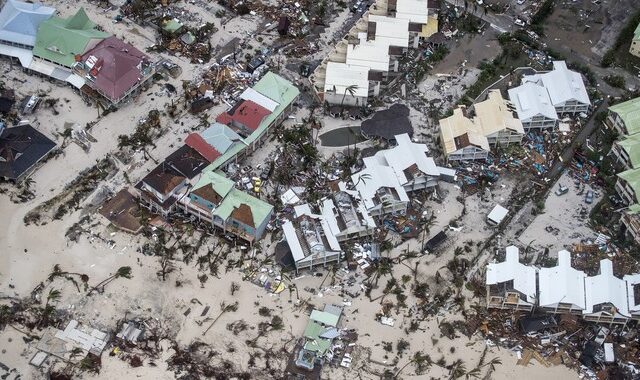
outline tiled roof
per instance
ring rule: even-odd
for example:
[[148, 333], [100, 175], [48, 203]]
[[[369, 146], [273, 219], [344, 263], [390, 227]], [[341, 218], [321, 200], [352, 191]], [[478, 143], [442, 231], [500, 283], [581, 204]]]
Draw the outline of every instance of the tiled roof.
[[221, 153], [214, 148], [203, 139], [200, 134], [196, 133], [191, 133], [185, 140], [185, 144], [197, 151], [200, 154], [207, 159], [210, 163], [214, 162], [217, 158], [221, 156]]
[[255, 131], [259, 126], [262, 120], [271, 113], [270, 111], [250, 100], [241, 100], [231, 109], [219, 115], [216, 119], [217, 122], [228, 125], [234, 122], [246, 127], [251, 131]]
[[17, 43], [23, 45], [33, 46], [36, 40], [36, 36], [40, 23], [50, 18], [55, 12], [54, 8], [32, 3], [28, 3], [14, 0], [8, 0], [0, 12], [0, 39], [6, 41]]

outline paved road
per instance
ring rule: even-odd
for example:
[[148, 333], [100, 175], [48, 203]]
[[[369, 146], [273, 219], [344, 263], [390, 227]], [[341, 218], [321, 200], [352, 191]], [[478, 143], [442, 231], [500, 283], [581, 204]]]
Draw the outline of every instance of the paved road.
[[[514, 20], [512, 17], [505, 14], [495, 14], [483, 6], [479, 5], [476, 5], [475, 1], [471, 0], [467, 0], [468, 5], [466, 11], [488, 23], [495, 29], [501, 32], [511, 32], [515, 30]], [[446, 2], [459, 7], [464, 7], [465, 1], [463, 0], [446, 0]]]

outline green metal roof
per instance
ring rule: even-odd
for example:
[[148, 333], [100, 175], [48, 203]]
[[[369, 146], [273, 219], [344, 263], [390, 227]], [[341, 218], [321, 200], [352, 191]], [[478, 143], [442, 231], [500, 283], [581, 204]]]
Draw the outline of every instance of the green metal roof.
[[170, 33], [174, 33], [176, 32], [181, 28], [182, 28], [183, 24], [178, 21], [178, 20], [174, 18], [164, 21], [163, 24], [162, 29]]
[[326, 326], [336, 327], [340, 316], [334, 314], [322, 311], [317, 310], [313, 310], [310, 317], [311, 320], [318, 322]]
[[627, 209], [628, 214], [635, 215], [639, 213], [640, 213], [640, 204], [637, 204], [637, 203], [630, 206], [629, 205], [628, 211]]
[[304, 349], [323, 355], [331, 346], [331, 339], [320, 338], [320, 335], [327, 329], [316, 322], [312, 320], [310, 320], [307, 325], [304, 332], [304, 337], [308, 339], [304, 346]]
[[635, 134], [637, 135], [632, 135], [625, 138], [617, 141], [617, 144], [621, 146], [625, 151], [629, 157], [631, 164], [633, 168], [640, 168], [640, 134]]
[[251, 209], [254, 225], [256, 227], [260, 226], [265, 219], [269, 216], [273, 208], [273, 206], [263, 201], [244, 192], [234, 188], [229, 192], [219, 206], [213, 211], [213, 215], [217, 216], [226, 221], [234, 210], [243, 204], [247, 205]]
[[636, 28], [634, 33], [634, 37], [633, 40], [640, 40], [640, 23]]
[[225, 197], [234, 187], [234, 182], [215, 172], [211, 171], [203, 173], [200, 179], [194, 186], [192, 190], [196, 190], [202, 187], [209, 185], [222, 197]]
[[631, 169], [617, 174], [617, 176], [625, 181], [633, 190], [636, 195], [636, 197], [640, 197], [640, 169]]
[[38, 57], [42, 58], [67, 67], [71, 67], [75, 61], [75, 55], [86, 53], [92, 41], [97, 42], [110, 36], [110, 34], [96, 30], [96, 24], [89, 19], [83, 8], [80, 8], [74, 15], [68, 18], [53, 17], [41, 23], [37, 32], [35, 45], [33, 50], [33, 54]]
[[[254, 90], [280, 104], [273, 112], [264, 118], [256, 130], [243, 141], [248, 145], [255, 141], [267, 128], [276, 118], [278, 118], [300, 93], [297, 87], [287, 80], [271, 72], [267, 72], [253, 87]], [[203, 170], [216, 170], [224, 163], [244, 149], [246, 147], [239, 144], [232, 147], [221, 156]]]
[[621, 103], [617, 104], [613, 106], [609, 107], [609, 110], [616, 113], [624, 122], [627, 129], [629, 136], [640, 132], [640, 97]]

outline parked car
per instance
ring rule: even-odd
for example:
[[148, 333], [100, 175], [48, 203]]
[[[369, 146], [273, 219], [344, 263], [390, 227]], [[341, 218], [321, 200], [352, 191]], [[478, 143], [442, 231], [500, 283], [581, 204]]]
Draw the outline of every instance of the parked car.
[[517, 4], [520, 5], [524, 4], [525, 0], [517, 0]]
[[585, 199], [585, 203], [589, 204], [593, 203], [594, 194], [593, 191], [590, 190], [586, 192]]
[[526, 25], [524, 21], [519, 18], [516, 18], [514, 22], [517, 25], [521, 27], [524, 27]]
[[564, 185], [560, 185], [558, 189], [555, 192], [555, 193], [557, 196], [561, 196], [567, 193], [569, 189], [565, 186]]
[[484, 4], [483, 0], [476, 0], [477, 4], [479, 5], [483, 5]]

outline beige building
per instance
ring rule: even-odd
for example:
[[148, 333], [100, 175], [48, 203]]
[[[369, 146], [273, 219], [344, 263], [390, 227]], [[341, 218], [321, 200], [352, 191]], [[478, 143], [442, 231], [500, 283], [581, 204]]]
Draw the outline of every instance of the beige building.
[[635, 30], [634, 34], [634, 38], [632, 40], [629, 51], [632, 55], [639, 57], [640, 57], [640, 23]]
[[508, 145], [512, 143], [520, 143], [524, 135], [524, 129], [520, 120], [515, 117], [513, 105], [502, 97], [499, 90], [490, 90], [486, 101], [475, 104], [474, 108], [476, 115], [473, 122], [480, 127], [483, 135], [487, 138], [489, 144], [493, 146], [498, 145]]
[[463, 161], [487, 159], [490, 149], [488, 139], [484, 136], [482, 130], [470, 119], [464, 115], [465, 107], [459, 107], [453, 111], [453, 115], [440, 120], [440, 137], [443, 150], [445, 156], [448, 161]]

